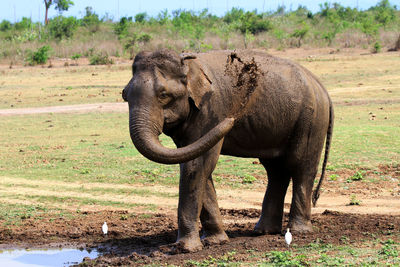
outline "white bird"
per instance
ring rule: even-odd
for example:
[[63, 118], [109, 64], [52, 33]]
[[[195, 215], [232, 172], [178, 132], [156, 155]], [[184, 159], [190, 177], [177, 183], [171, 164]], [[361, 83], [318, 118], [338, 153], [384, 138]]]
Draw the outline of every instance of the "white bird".
[[292, 241], [292, 234], [290, 232], [290, 228], [287, 228], [287, 231], [285, 235], [285, 241], [288, 246], [289, 247]]
[[108, 227], [106, 222], [104, 222], [104, 224], [102, 226], [102, 230], [105, 236], [106, 234], [107, 236], [108, 231]]

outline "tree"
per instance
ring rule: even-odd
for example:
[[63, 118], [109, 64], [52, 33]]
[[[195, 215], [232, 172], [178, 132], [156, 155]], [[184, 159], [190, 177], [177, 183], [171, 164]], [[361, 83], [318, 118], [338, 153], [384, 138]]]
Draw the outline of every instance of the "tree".
[[47, 26], [48, 22], [48, 11], [50, 7], [54, 4], [56, 4], [55, 9], [61, 12], [64, 11], [68, 10], [70, 6], [74, 5], [74, 2], [71, 0], [44, 0], [45, 8], [45, 23]]

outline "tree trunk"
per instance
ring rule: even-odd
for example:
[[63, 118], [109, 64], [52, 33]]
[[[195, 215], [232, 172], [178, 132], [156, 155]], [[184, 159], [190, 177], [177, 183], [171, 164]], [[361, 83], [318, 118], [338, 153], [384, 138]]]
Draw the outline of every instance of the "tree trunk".
[[48, 23], [48, 11], [52, 3], [52, 0], [44, 0], [45, 6], [45, 25], [49, 24]]

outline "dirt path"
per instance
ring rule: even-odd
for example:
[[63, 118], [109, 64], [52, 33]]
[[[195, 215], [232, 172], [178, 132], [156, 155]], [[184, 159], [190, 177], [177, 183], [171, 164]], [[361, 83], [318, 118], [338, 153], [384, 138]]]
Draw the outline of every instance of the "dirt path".
[[29, 108], [7, 109], [0, 109], [0, 116], [24, 115], [31, 114], [56, 113], [77, 113], [100, 112], [128, 112], [128, 103], [98, 103], [96, 104], [81, 104], [75, 105], [57, 106], [41, 107]]

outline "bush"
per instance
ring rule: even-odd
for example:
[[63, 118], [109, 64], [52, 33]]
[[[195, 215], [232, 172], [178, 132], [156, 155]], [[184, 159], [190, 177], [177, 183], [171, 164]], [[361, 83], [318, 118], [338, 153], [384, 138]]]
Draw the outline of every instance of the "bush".
[[0, 31], [4, 31], [2, 32], [10, 30], [12, 28], [12, 24], [8, 21], [7, 20], [3, 20], [0, 24]]
[[269, 20], [265, 19], [264, 19], [262, 15], [258, 15], [255, 11], [253, 12], [247, 12], [242, 15], [239, 20], [239, 23], [238, 28], [243, 34], [246, 33], [256, 34], [262, 32], [268, 31], [272, 29], [272, 25]]
[[143, 23], [147, 20], [148, 16], [147, 13], [143, 12], [144, 13], [139, 13], [134, 17], [135, 21], [135, 22], [139, 23]]
[[56, 39], [60, 40], [66, 38], [71, 38], [73, 35], [78, 25], [78, 20], [74, 17], [64, 17], [60, 15], [50, 20], [47, 26], [49, 31], [50, 36]]
[[75, 54], [72, 56], [71, 57], [72, 60], [77, 60], [82, 57], [82, 55], [78, 53], [76, 54]]
[[122, 39], [128, 35], [128, 30], [130, 22], [132, 22], [132, 17], [122, 17], [118, 23], [114, 25], [114, 32], [118, 37], [118, 39]]
[[135, 34], [134, 33], [132, 37], [126, 39], [125, 42], [124, 46], [124, 50], [128, 52], [131, 58], [133, 58], [134, 53], [136, 49], [138, 49], [140, 44], [145, 44], [149, 42], [152, 38], [150, 34], [145, 33], [143, 34], [138, 34], [140, 35]]
[[382, 47], [379, 41], [376, 41], [378, 42], [374, 42], [376, 43], [374, 44], [372, 52], [375, 53], [380, 53], [382, 49]]
[[30, 18], [24, 17], [23, 17], [21, 21], [16, 23], [15, 24], [15, 29], [20, 30], [26, 30], [31, 28], [32, 26], [32, 22]]
[[230, 11], [227, 12], [223, 18], [223, 21], [229, 24], [232, 23], [239, 21], [242, 16], [244, 15], [244, 10], [242, 9], [237, 8], [233, 7]]
[[90, 32], [94, 33], [98, 31], [99, 30], [101, 21], [100, 20], [97, 14], [93, 12], [93, 8], [88, 6], [88, 7], [85, 8], [86, 12], [86, 13], [82, 20], [82, 25], [86, 27]]
[[48, 59], [50, 56], [49, 54], [51, 50], [51, 47], [46, 45], [38, 49], [37, 51], [33, 52], [32, 51], [28, 52], [28, 56], [26, 59], [27, 63], [32, 66], [39, 64], [46, 64]]
[[101, 52], [94, 54], [89, 58], [90, 64], [91, 65], [107, 65], [112, 64], [115, 62], [110, 58], [109, 58], [108, 54]]

